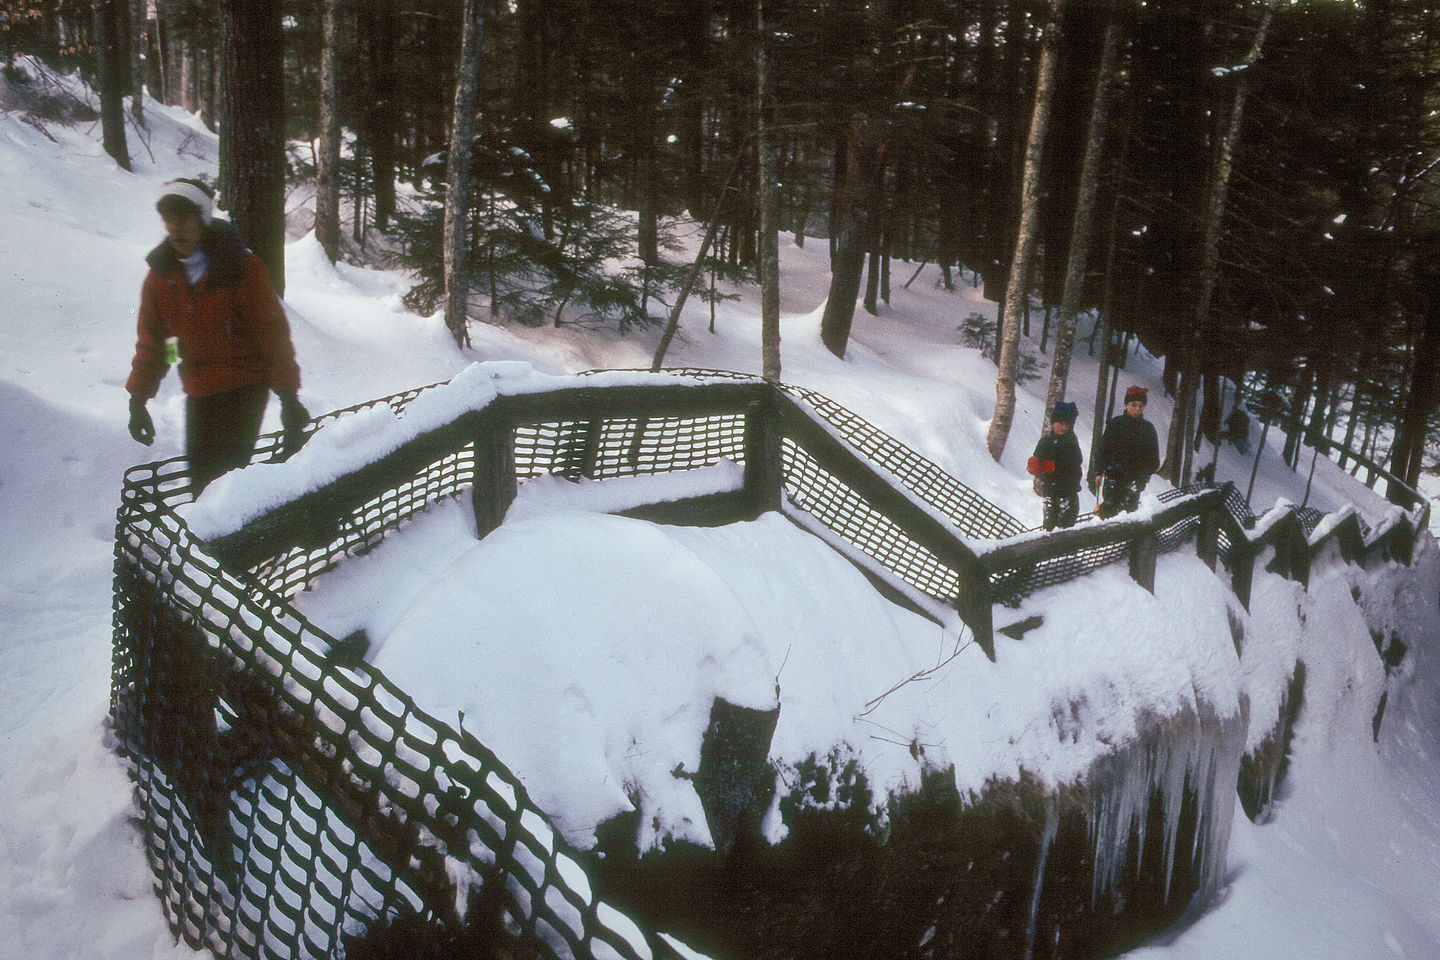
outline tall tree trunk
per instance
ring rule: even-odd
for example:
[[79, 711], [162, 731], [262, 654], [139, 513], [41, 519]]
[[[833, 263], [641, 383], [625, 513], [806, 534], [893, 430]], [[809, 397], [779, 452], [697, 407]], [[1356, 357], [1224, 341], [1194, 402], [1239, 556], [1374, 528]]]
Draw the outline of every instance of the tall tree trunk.
[[[666, 325], [653, 356], [651, 370], [658, 371], [662, 368], [666, 353], [678, 328], [680, 314], [692, 289], [702, 273], [706, 256], [715, 240], [720, 223], [720, 213], [726, 198], [736, 181], [743, 163], [743, 153], [733, 163], [723, 186], [713, 202], [705, 234], [698, 252], [678, 291]], [[711, 332], [714, 333], [714, 311], [712, 298]], [[712, 293], [714, 285], [714, 276], [712, 271]]]
[[881, 251], [883, 232], [883, 226], [878, 222], [873, 226], [871, 241], [868, 253], [868, 269], [866, 273], [865, 291], [862, 301], [863, 309], [873, 316], [878, 314], [878, 296], [880, 276]]
[[1313, 394], [1316, 379], [1314, 370], [1308, 366], [1299, 372], [1299, 378], [1289, 411], [1284, 423], [1286, 439], [1283, 449], [1283, 460], [1294, 470], [1298, 464], [1307, 410]]
[[229, 155], [228, 205], [233, 221], [252, 250], [265, 263], [277, 294], [284, 295], [285, 190], [283, 44], [280, 0], [229, 0], [223, 8], [225, 58], [224, 121], [221, 125], [222, 154]]
[[679, 116], [681, 159], [681, 191], [691, 216], [698, 216], [708, 207], [705, 174], [705, 119], [706, 99], [703, 92], [703, 80], [709, 67], [709, 52], [710, 0], [694, 0], [686, 5], [686, 14], [681, 24], [682, 65], [681, 82], [678, 89], [677, 111]]
[[1282, 0], [1267, 0], [1249, 50], [1238, 75], [1227, 125], [1222, 134], [1211, 173], [1204, 212], [1204, 233], [1200, 251], [1197, 292], [1191, 332], [1184, 350], [1185, 364], [1168, 436], [1165, 475], [1172, 484], [1179, 486], [1185, 481], [1184, 468], [1189, 441], [1190, 410], [1194, 406], [1198, 383], [1199, 359], [1203, 339], [1210, 334], [1212, 302], [1219, 272], [1219, 250], [1227, 204], [1235, 147], [1240, 133], [1253, 65], [1258, 62], [1275, 12]]
[[196, 54], [193, 42], [183, 39], [176, 45], [180, 61], [178, 74], [179, 92], [179, 102], [186, 111], [196, 113], [199, 109], [196, 81]]
[[131, 113], [138, 127], [144, 128], [145, 120], [143, 100], [145, 80], [144, 70], [145, 52], [148, 48], [147, 35], [146, 5], [144, 0], [120, 0], [122, 14], [124, 18], [124, 34], [127, 40], [126, 49], [129, 76], [126, 87], [132, 98]]
[[447, 187], [444, 211], [444, 271], [446, 298], [445, 323], [460, 347], [469, 346], [468, 323], [468, 266], [466, 234], [475, 107], [480, 68], [480, 44], [483, 27], [481, 0], [464, 0], [461, 45], [457, 69], [447, 170]]
[[763, 0], [756, 0], [757, 35], [756, 41], [756, 117], [760, 235], [759, 268], [761, 287], [761, 321], [762, 375], [768, 381], [779, 382], [781, 374], [779, 299], [778, 225], [776, 219], [775, 161], [768, 116], [770, 105], [767, 52], [767, 32]]
[[[1427, 299], [1421, 308], [1425, 312], [1412, 339], [1410, 385], [1403, 415], [1398, 424], [1392, 462], [1392, 472], [1411, 487], [1417, 487], [1422, 468], [1429, 418], [1440, 405], [1440, 272], [1427, 271]], [[1411, 506], [1409, 494], [1398, 489], [1388, 490], [1387, 497], [1393, 502]]]
[[340, 145], [338, 56], [338, 0], [322, 0], [322, 30], [319, 72], [319, 144], [317, 160], [315, 228], [316, 238], [330, 261], [335, 263], [340, 253], [339, 199], [340, 195]]
[[129, 0], [96, 0], [94, 11], [95, 46], [100, 93], [102, 134], [104, 149], [121, 168], [128, 171], [131, 167], [126, 140], [123, 98], [128, 62], [121, 27], [119, 4]]
[[638, 160], [637, 176], [637, 256], [647, 267], [654, 268], [659, 262], [659, 218], [660, 204], [654, 126], [655, 113], [659, 108], [650, 95], [653, 88], [653, 80], [647, 71], [643, 75], [643, 80], [635, 85], [644, 93], [632, 99], [637, 110], [633, 117], [635, 136], [634, 147]]
[[1052, 99], [1058, 47], [1058, 34], [1061, 30], [1066, 0], [1052, 0], [1049, 22], [1044, 31], [1032, 116], [1026, 144], [1021, 193], [1021, 208], [1008, 280], [1002, 326], [1003, 330], [996, 384], [996, 406], [987, 435], [987, 449], [994, 460], [999, 461], [1006, 445], [1014, 416], [1016, 375], [1019, 363], [1022, 306], [1027, 295], [1025, 284], [1035, 246], [1039, 187], [1040, 164]]
[[1044, 416], [1048, 419], [1049, 411], [1066, 396], [1070, 363], [1073, 353], [1077, 312], [1086, 274], [1090, 246], [1094, 235], [1093, 224], [1105, 139], [1113, 100], [1120, 87], [1121, 22], [1118, 14], [1113, 14], [1105, 33], [1102, 56], [1097, 76], [1072, 226], [1064, 286], [1055, 335], [1054, 354]]
[[396, 144], [397, 132], [396, 109], [396, 51], [393, 0], [370, 0], [357, 8], [367, 55], [367, 80], [370, 96], [366, 97], [365, 128], [370, 151], [374, 208], [374, 223], [377, 230], [386, 231], [396, 208]]
[[874, 181], [879, 151], [870, 119], [859, 112], [851, 119], [842, 192], [836, 203], [839, 227], [833, 232], [834, 254], [832, 258], [831, 281], [821, 323], [821, 340], [836, 357], [844, 357], [862, 277], [865, 257], [873, 225], [870, 190]]
[[[163, 25], [163, 0], [136, 0], [146, 11], [147, 42], [146, 46], [147, 66], [145, 76], [150, 95], [162, 103], [171, 104], [169, 54], [170, 38]], [[154, 16], [149, 16], [153, 10]]]

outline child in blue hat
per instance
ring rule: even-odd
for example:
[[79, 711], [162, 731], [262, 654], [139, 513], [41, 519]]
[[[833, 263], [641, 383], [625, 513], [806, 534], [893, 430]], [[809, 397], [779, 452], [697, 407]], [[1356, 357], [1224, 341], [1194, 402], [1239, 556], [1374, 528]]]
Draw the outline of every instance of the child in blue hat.
[[1060, 400], [1055, 405], [1050, 416], [1051, 430], [1042, 436], [1027, 464], [1027, 471], [1035, 477], [1035, 490], [1043, 499], [1043, 525], [1046, 530], [1072, 527], [1078, 516], [1078, 496], [1083, 475], [1083, 463], [1081, 451], [1073, 430], [1077, 414], [1076, 404]]

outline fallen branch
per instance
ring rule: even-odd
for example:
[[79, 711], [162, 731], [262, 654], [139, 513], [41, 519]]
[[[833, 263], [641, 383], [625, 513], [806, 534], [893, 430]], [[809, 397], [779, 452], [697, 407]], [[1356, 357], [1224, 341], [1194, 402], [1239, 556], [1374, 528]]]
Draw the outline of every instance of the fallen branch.
[[867, 702], [863, 711], [855, 719], [863, 719], [875, 710], [884, 699], [904, 686], [914, 682], [918, 682], [930, 679], [941, 669], [958, 657], [966, 648], [974, 643], [973, 636], [970, 640], [957, 645], [953, 652], [932, 666], [921, 670], [898, 682], [878, 696]]

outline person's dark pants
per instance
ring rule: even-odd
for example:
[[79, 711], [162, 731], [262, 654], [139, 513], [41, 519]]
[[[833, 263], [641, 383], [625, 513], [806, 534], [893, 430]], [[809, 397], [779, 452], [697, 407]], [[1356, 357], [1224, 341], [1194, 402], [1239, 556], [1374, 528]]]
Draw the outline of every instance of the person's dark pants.
[[269, 393], [269, 385], [262, 383], [208, 396], [186, 398], [186, 450], [196, 496], [210, 482], [225, 472], [248, 464], [258, 438]]
[[1115, 516], [1121, 512], [1133, 512], [1138, 509], [1140, 496], [1146, 484], [1146, 480], [1134, 480], [1112, 479], [1107, 476], [1103, 483], [1101, 501], [1096, 514], [1103, 519]]
[[1056, 495], [1048, 495], [1043, 498], [1043, 529], [1050, 530], [1057, 528], [1068, 528], [1074, 525], [1078, 516], [1079, 502], [1078, 493]]

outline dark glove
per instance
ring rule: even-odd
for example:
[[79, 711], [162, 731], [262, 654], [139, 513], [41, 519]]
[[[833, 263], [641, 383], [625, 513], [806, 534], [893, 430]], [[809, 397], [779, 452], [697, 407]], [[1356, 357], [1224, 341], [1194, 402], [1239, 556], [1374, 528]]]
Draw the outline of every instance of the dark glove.
[[129, 406], [129, 416], [128, 429], [130, 434], [135, 441], [147, 446], [153, 443], [155, 435], [155, 430], [153, 421], [146, 408], [146, 401], [132, 396]]
[[280, 413], [283, 430], [282, 453], [287, 457], [302, 447], [307, 438], [305, 431], [311, 420], [309, 412], [300, 402], [294, 392], [280, 395], [281, 403]]

